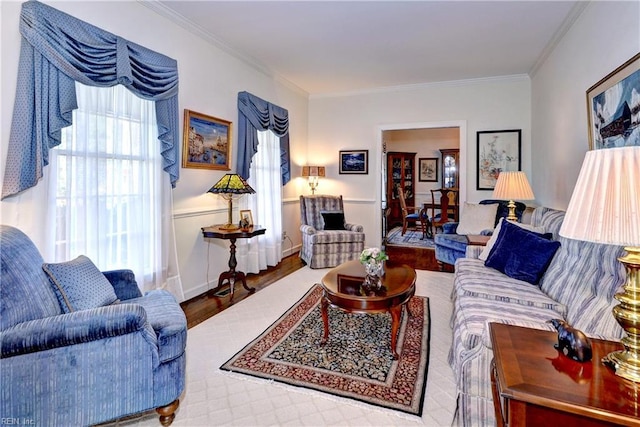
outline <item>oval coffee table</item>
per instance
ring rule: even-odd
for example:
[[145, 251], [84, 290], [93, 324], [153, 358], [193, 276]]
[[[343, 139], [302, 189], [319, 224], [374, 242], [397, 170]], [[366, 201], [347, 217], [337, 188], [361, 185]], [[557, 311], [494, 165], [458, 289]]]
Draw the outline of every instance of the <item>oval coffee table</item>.
[[332, 269], [322, 278], [323, 296], [321, 302], [321, 310], [324, 327], [324, 333], [321, 344], [325, 344], [329, 335], [328, 305], [348, 312], [363, 313], [371, 313], [390, 312], [392, 321], [391, 330], [391, 348], [394, 360], [399, 358], [396, 348], [397, 334], [403, 308], [415, 293], [416, 272], [412, 267], [386, 262], [384, 273], [381, 279], [382, 287], [377, 290], [373, 290], [363, 285], [366, 274], [364, 268], [357, 259], [342, 264]]

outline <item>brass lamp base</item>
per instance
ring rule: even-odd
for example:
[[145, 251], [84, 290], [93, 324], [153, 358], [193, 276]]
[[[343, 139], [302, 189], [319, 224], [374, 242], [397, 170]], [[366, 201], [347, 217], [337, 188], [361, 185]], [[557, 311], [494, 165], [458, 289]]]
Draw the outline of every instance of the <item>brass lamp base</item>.
[[620, 340], [625, 350], [613, 352], [603, 358], [602, 362], [610, 366], [615, 370], [615, 374], [630, 381], [640, 382], [640, 247], [626, 247], [627, 254], [619, 259], [625, 267], [627, 274], [624, 291], [614, 296], [621, 303], [613, 308], [613, 313], [615, 318], [628, 335]]
[[515, 212], [516, 206], [514, 200], [509, 200], [508, 204], [507, 206], [509, 210], [506, 219], [510, 221], [517, 222], [517, 217]]
[[222, 230], [229, 231], [237, 230], [241, 228], [239, 226], [234, 224], [229, 223], [220, 226], [218, 227]]

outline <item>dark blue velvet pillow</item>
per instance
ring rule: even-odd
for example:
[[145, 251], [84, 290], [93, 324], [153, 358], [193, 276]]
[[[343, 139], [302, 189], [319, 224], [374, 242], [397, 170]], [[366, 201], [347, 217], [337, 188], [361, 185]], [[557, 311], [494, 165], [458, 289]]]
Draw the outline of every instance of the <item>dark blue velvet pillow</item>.
[[328, 211], [320, 211], [323, 218], [324, 224], [324, 230], [345, 230], [345, 219], [343, 211], [336, 211], [332, 212]]
[[512, 224], [504, 220], [495, 244], [486, 260], [485, 265], [500, 271], [510, 277], [536, 285], [546, 270], [554, 255], [560, 246], [560, 242], [546, 239], [547, 235], [540, 235]]

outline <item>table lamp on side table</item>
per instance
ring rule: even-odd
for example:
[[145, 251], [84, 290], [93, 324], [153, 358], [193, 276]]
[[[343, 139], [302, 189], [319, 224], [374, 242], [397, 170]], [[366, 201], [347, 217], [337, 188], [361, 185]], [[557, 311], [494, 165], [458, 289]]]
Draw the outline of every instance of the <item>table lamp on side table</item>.
[[640, 146], [625, 147], [594, 150], [587, 152], [559, 234], [563, 237], [605, 244], [624, 246], [627, 254], [617, 259], [624, 265], [627, 275], [623, 290], [614, 297], [621, 303], [613, 308], [614, 317], [627, 334], [621, 340], [624, 350], [612, 352], [602, 360], [614, 368], [616, 375], [635, 382], [640, 382]]
[[512, 221], [517, 221], [517, 217], [515, 211], [516, 206], [514, 200], [534, 200], [535, 198], [534, 194], [525, 173], [521, 171], [509, 172], [504, 171], [499, 173], [492, 197], [495, 199], [501, 199], [509, 201], [508, 205], [509, 211], [508, 215], [506, 219]]
[[240, 228], [238, 225], [234, 224], [232, 217], [233, 197], [238, 195], [255, 193], [255, 191], [242, 177], [237, 174], [225, 174], [215, 185], [208, 190], [209, 193], [213, 193], [219, 195], [228, 201], [228, 222], [219, 228], [227, 230], [236, 230]]

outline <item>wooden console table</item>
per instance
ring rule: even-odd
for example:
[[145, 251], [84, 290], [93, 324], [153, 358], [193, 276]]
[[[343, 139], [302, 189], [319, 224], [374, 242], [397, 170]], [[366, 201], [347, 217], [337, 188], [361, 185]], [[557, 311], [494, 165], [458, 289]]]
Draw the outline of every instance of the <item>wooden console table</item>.
[[202, 227], [203, 238], [214, 238], [230, 240], [230, 256], [228, 264], [229, 270], [220, 274], [219, 278], [218, 285], [214, 290], [214, 292], [219, 290], [224, 285], [226, 281], [230, 288], [230, 300], [233, 300], [235, 281], [240, 280], [244, 288], [251, 293], [255, 292], [255, 288], [247, 287], [245, 273], [236, 270], [237, 262], [235, 254], [236, 252], [236, 240], [239, 238], [250, 238], [255, 236], [264, 234], [267, 230], [259, 226], [253, 226], [245, 230], [241, 229], [231, 230], [222, 229], [220, 224], [208, 227]]
[[491, 373], [494, 406], [496, 414], [497, 425], [501, 427], [556, 425], [565, 427], [574, 426], [609, 426], [613, 425], [640, 426], [640, 385], [616, 376], [611, 369], [602, 364], [601, 359], [612, 351], [623, 349], [619, 342], [591, 339], [593, 358], [590, 362], [580, 363], [572, 360], [554, 348], [557, 338], [557, 332], [532, 329], [496, 323], [491, 323], [490, 328], [494, 357]]

